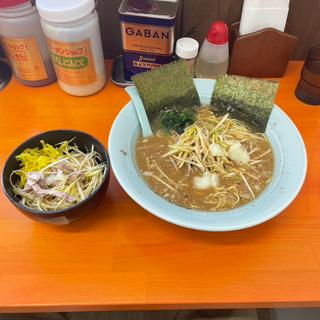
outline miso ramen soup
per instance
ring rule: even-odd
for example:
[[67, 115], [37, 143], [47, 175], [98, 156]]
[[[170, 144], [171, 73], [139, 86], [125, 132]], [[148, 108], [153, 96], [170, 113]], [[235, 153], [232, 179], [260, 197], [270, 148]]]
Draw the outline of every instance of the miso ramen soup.
[[195, 123], [187, 127], [182, 134], [169, 133], [159, 130], [156, 135], [148, 138], [139, 137], [136, 144], [136, 161], [140, 172], [147, 185], [156, 193], [169, 201], [185, 208], [209, 211], [221, 211], [231, 209], [246, 204], [258, 197], [266, 187], [272, 178], [274, 162], [272, 149], [266, 136], [260, 133], [253, 133], [244, 123], [230, 118], [228, 114], [221, 117], [217, 116], [210, 110], [203, 108], [197, 111], [197, 119]]

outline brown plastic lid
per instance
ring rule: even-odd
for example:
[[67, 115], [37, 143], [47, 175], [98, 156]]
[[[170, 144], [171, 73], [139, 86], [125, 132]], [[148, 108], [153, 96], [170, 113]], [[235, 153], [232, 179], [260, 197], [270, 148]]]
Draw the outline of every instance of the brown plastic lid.
[[319, 45], [312, 47], [309, 52], [305, 62], [305, 66], [308, 70], [311, 73], [315, 74], [320, 75], [320, 45]]
[[305, 63], [301, 72], [301, 77], [298, 83], [295, 93], [298, 99], [308, 104], [313, 105], [320, 105], [320, 44], [311, 48], [306, 59]]

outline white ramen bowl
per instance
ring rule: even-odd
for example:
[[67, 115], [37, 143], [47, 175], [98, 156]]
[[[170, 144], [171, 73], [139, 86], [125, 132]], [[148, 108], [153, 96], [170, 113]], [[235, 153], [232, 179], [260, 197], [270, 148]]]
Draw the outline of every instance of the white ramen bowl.
[[[260, 224], [274, 217], [284, 210], [295, 198], [301, 189], [306, 175], [307, 165], [306, 149], [301, 135], [292, 121], [278, 106], [274, 106], [266, 131], [267, 136], [272, 146], [275, 159], [275, 166], [272, 180], [262, 194], [253, 201], [245, 205], [224, 212], [209, 212], [186, 209], [169, 202], [158, 195], [147, 186], [136, 165], [135, 156], [135, 144], [141, 128], [133, 105], [130, 101], [121, 111], [114, 122], [109, 137], [109, 152], [112, 168], [119, 183], [131, 198], [147, 211], [164, 220], [177, 225], [193, 229], [208, 231], [227, 231], [243, 229]], [[194, 80], [202, 104], [209, 104], [215, 83], [215, 80], [199, 79]]]

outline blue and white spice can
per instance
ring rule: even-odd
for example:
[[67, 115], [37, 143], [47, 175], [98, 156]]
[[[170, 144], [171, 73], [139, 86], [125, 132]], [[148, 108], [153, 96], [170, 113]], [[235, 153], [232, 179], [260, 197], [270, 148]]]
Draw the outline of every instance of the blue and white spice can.
[[126, 80], [130, 80], [131, 76], [146, 71], [157, 68], [164, 64], [171, 62], [172, 60], [174, 48], [174, 37], [175, 23], [178, 6], [178, 0], [168, 1], [156, 0], [158, 1], [123, 0], [119, 9], [121, 29], [123, 52], [125, 75]]

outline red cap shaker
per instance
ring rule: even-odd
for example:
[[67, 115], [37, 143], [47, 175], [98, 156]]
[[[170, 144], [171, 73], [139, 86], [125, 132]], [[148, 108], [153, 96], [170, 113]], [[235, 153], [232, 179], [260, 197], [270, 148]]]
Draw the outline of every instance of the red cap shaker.
[[16, 6], [22, 4], [29, 2], [31, 1], [29, 0], [0, 0], [0, 8], [7, 8]]
[[211, 43], [216, 45], [220, 45], [224, 44], [228, 42], [228, 28], [226, 24], [222, 21], [217, 21], [213, 23], [212, 23], [210, 28], [207, 34], [206, 39]]

